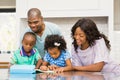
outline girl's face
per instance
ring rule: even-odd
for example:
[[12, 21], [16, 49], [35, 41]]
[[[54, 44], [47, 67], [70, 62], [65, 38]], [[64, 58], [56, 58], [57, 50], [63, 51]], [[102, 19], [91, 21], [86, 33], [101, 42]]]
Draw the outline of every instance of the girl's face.
[[53, 47], [55, 48], [48, 48], [48, 51], [51, 56], [51, 57], [56, 58], [58, 58], [60, 54], [60, 49], [59, 51], [58, 47]]
[[34, 46], [35, 44], [35, 38], [34, 38], [31, 36], [25, 36], [22, 42], [23, 47], [26, 53], [30, 53], [30, 52]]
[[76, 28], [74, 35], [74, 39], [75, 39], [78, 46], [81, 46], [87, 43], [86, 36], [86, 34], [82, 31], [80, 27]]

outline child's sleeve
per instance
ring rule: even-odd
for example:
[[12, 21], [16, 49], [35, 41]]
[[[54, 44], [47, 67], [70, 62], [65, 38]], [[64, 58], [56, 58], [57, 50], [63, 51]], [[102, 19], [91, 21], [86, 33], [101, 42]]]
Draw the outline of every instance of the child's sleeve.
[[65, 56], [65, 60], [66, 60], [71, 58], [70, 53], [67, 51], [66, 50]]
[[37, 61], [40, 59], [42, 59], [40, 55], [38, 50], [36, 49], [34, 50], [36, 51], [35, 54], [36, 56], [35, 57]]
[[44, 61], [47, 62], [49, 62], [48, 58], [49, 60], [50, 58], [49, 53], [46, 53], [44, 57]]

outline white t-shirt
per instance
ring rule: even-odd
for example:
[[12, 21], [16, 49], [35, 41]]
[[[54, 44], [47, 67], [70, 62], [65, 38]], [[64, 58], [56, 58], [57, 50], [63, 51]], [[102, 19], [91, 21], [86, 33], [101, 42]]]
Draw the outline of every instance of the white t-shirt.
[[72, 58], [72, 65], [75, 66], [85, 66], [100, 62], [104, 61], [105, 63], [104, 67], [103, 67], [102, 71], [107, 72], [120, 72], [120, 65], [115, 64], [110, 58], [109, 55], [109, 51], [107, 47], [103, 38], [100, 39], [95, 41], [95, 45], [91, 46], [93, 47], [88, 47], [87, 49], [83, 50], [81, 50], [79, 46], [77, 49], [78, 53], [75, 52], [74, 47], [73, 45], [72, 48], [72, 52], [71, 50]]

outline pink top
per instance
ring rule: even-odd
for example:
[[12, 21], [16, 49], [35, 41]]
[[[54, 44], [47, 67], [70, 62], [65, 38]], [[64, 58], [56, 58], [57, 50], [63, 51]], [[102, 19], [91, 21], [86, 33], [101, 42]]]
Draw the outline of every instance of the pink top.
[[120, 72], [120, 65], [115, 64], [110, 58], [109, 55], [109, 51], [107, 47], [103, 38], [100, 39], [95, 41], [96, 43], [94, 46], [90, 47], [86, 48], [88, 49], [82, 50], [81, 50], [79, 46], [77, 50], [79, 52], [77, 53], [75, 52], [74, 47], [73, 45], [72, 48], [72, 52], [71, 50], [72, 58], [72, 65], [75, 66], [84, 66], [89, 65], [100, 62], [104, 61], [105, 63], [104, 67], [103, 67], [102, 71], [107, 72]]

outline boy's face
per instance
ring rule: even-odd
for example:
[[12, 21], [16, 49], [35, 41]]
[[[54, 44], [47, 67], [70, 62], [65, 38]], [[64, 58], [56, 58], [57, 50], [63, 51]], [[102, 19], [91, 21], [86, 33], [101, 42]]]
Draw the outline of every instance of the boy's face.
[[36, 39], [35, 41], [35, 37], [34, 39], [33, 36], [26, 35], [28, 36], [25, 36], [22, 42], [23, 47], [26, 53], [30, 53], [31, 49], [34, 47]]
[[58, 47], [54, 47], [56, 48], [48, 48], [48, 51], [52, 58], [58, 58], [60, 54], [60, 49], [59, 51]]

